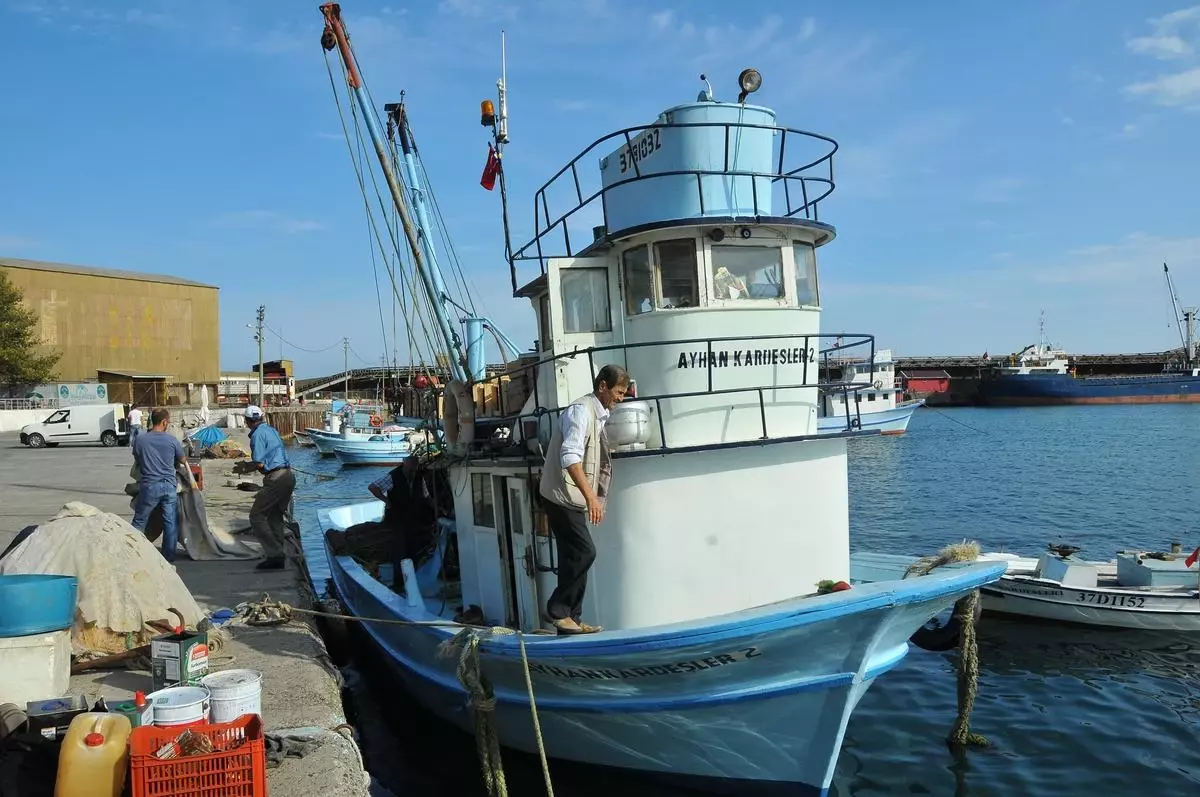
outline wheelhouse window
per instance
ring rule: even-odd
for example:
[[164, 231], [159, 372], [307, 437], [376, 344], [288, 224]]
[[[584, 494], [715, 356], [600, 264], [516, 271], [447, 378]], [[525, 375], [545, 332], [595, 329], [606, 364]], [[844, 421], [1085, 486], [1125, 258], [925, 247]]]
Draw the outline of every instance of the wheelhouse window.
[[654, 310], [654, 280], [650, 260], [648, 246], [640, 246], [623, 252], [622, 258], [625, 288], [625, 304], [627, 313], [635, 315]]
[[661, 308], [668, 309], [695, 307], [699, 305], [699, 295], [696, 242], [691, 238], [658, 242], [654, 244], [655, 261], [658, 266], [661, 296]]
[[656, 309], [675, 309], [699, 306], [699, 288], [696, 241], [692, 237], [658, 242], [648, 246], [640, 246], [625, 251], [622, 256], [625, 307], [628, 314], [637, 315]]
[[481, 527], [496, 528], [492, 478], [490, 474], [482, 473], [472, 473], [471, 478], [473, 517], [474, 526]]
[[712, 250], [712, 264], [714, 295], [716, 299], [778, 299], [784, 295], [782, 280], [782, 262], [781, 251], [779, 247], [713, 245]]
[[796, 275], [796, 284], [798, 304], [802, 306], [819, 306], [819, 298], [815, 249], [814, 245], [801, 241], [793, 241], [793, 247]]
[[608, 271], [601, 268], [574, 268], [561, 271], [561, 288], [564, 318], [564, 330], [568, 333], [603, 332], [612, 330], [609, 301]]

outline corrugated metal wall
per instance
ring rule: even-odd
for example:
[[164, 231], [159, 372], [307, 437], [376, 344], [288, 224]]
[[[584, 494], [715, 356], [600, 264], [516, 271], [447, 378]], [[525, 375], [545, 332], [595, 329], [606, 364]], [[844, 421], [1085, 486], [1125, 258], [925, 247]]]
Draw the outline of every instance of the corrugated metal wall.
[[59, 381], [95, 380], [99, 369], [110, 369], [170, 375], [169, 383], [217, 383], [219, 379], [219, 325], [218, 292], [216, 288], [17, 268], [0, 267], [24, 294], [26, 304], [40, 314], [42, 339], [63, 353], [58, 368]]

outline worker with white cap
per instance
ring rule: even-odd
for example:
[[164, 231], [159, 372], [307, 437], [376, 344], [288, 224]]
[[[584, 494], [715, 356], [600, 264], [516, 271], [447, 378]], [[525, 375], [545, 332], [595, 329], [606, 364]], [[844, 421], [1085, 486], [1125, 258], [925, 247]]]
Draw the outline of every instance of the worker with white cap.
[[251, 457], [257, 470], [263, 474], [263, 486], [256, 494], [250, 513], [251, 530], [262, 545], [264, 560], [257, 565], [259, 570], [282, 569], [287, 565], [283, 547], [285, 539], [284, 517], [288, 509], [295, 487], [295, 478], [280, 435], [266, 420], [264, 411], [256, 405], [249, 405], [243, 413], [250, 431]]

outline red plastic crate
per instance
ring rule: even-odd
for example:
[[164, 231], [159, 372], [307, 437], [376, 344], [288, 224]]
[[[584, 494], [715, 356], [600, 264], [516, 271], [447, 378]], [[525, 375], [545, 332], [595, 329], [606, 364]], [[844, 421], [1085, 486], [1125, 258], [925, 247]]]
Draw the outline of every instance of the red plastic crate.
[[[132, 797], [267, 797], [264, 735], [261, 718], [255, 714], [249, 714], [229, 723], [194, 726], [187, 728], [144, 726], [134, 728], [130, 740]], [[160, 759], [154, 755], [163, 746], [177, 739], [186, 729], [201, 734], [212, 740], [216, 753]]]

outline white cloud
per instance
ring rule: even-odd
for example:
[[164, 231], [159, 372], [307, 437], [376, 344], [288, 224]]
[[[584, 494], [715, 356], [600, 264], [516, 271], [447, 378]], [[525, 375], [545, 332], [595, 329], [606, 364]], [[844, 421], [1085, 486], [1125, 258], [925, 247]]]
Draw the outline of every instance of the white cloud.
[[1130, 95], [1146, 98], [1159, 105], [1169, 107], [1180, 107], [1192, 110], [1200, 109], [1200, 66], [1182, 72], [1160, 76], [1150, 81], [1132, 84], [1125, 88]]
[[30, 248], [36, 245], [36, 241], [27, 237], [16, 235], [0, 234], [0, 251], [5, 250], [21, 250]]
[[1125, 87], [1125, 93], [1134, 98], [1146, 100], [1160, 106], [1193, 110], [1200, 109], [1200, 66], [1195, 65], [1200, 47], [1200, 5], [1168, 13], [1160, 17], [1149, 19], [1150, 34], [1130, 38], [1125, 44], [1131, 52], [1161, 61], [1172, 61], [1188, 67], [1178, 71], [1162, 73], [1150, 78], [1133, 82]]
[[261, 231], [283, 233], [289, 235], [324, 230], [326, 225], [318, 221], [294, 218], [275, 211], [263, 210], [248, 210], [226, 214], [215, 220], [219, 226], [252, 229]]

